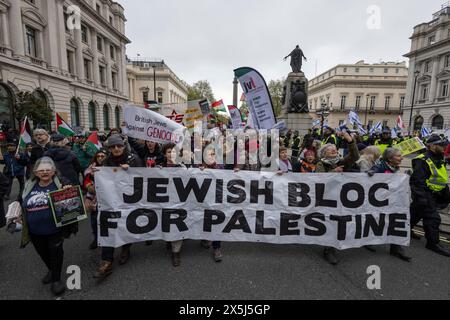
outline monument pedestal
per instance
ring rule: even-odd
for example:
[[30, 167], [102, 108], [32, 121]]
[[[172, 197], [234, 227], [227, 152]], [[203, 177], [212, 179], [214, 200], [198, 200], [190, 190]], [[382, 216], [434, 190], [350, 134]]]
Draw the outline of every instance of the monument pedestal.
[[290, 73], [288, 76], [285, 84], [284, 103], [282, 107], [282, 116], [279, 117], [279, 120], [284, 120], [288, 128], [295, 131], [299, 131], [301, 137], [308, 133], [308, 131], [312, 126], [312, 117], [307, 113], [292, 113], [292, 101], [299, 98], [299, 99], [303, 98], [296, 96], [299, 94], [297, 90], [300, 88], [305, 94], [304, 96], [306, 107], [308, 106], [307, 98], [308, 86], [308, 81], [303, 72], [298, 73]]

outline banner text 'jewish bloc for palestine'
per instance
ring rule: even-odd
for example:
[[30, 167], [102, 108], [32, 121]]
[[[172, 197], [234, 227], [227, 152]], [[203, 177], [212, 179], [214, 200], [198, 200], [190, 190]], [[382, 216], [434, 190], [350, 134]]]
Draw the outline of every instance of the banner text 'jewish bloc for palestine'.
[[405, 175], [390, 175], [382, 174], [369, 178], [363, 174], [286, 174], [280, 177], [276, 173], [242, 171], [238, 173], [227, 171], [177, 168], [161, 169], [133, 168], [126, 171], [116, 168], [102, 168], [95, 175], [99, 209], [99, 241], [101, 246], [119, 247], [125, 244], [160, 239], [167, 241], [186, 239], [239, 242], [260, 242], [278, 244], [314, 244], [344, 249], [389, 243], [409, 246], [410, 227], [409, 204], [409, 177]]

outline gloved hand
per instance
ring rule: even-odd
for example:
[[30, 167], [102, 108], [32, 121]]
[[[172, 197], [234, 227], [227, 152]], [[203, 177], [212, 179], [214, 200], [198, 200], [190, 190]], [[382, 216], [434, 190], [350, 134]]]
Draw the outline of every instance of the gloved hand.
[[367, 173], [369, 177], [373, 177], [375, 175], [375, 171], [371, 170], [370, 169]]

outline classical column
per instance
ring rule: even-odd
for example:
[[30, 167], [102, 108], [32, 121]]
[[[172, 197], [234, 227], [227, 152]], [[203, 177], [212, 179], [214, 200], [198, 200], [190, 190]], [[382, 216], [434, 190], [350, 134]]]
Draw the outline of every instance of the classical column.
[[100, 87], [101, 85], [100, 73], [99, 68], [99, 59], [97, 37], [97, 33], [95, 29], [94, 28], [90, 30], [91, 34], [91, 39], [92, 47], [91, 47], [93, 54], [93, 76], [94, 84], [96, 87]]
[[[117, 63], [120, 67], [120, 72], [117, 77], [121, 77], [122, 81], [122, 83], [126, 83], [127, 76], [126, 67], [127, 69], [126, 55], [126, 51], [125, 44], [122, 44], [120, 48], [117, 48]], [[125, 86], [124, 87], [123, 95], [127, 96], [130, 94]]]
[[83, 47], [81, 35], [81, 30], [74, 30], [74, 36], [77, 47], [75, 55], [76, 55], [76, 69], [78, 78], [80, 82], [84, 80], [85, 80], [84, 62], [83, 55]]
[[10, 36], [8, 22], [8, 17], [6, 12], [0, 12], [0, 16], [2, 31], [2, 36], [3, 46], [9, 48], [10, 48], [11, 44], [10, 43]]
[[432, 103], [434, 102], [437, 97], [437, 75], [439, 72], [439, 64], [441, 56], [437, 56], [433, 61], [432, 73], [431, 78], [432, 76], [428, 101]]
[[59, 65], [60, 69], [65, 72], [69, 72], [68, 63], [67, 53], [66, 36], [66, 23], [67, 23], [64, 19], [64, 15], [63, 0], [58, 0], [56, 1], [58, 24], [58, 28], [59, 56], [59, 60], [60, 64]]
[[112, 69], [110, 51], [110, 42], [105, 37], [104, 39], [104, 47], [105, 57], [107, 64], [106, 69], [106, 73], [107, 87], [110, 92], [113, 88], [112, 87], [112, 73], [111, 75]]
[[59, 12], [57, 11], [57, 7], [55, 1], [46, 1], [42, 3], [43, 7], [45, 2], [46, 10], [47, 26], [41, 31], [43, 40], [39, 44], [43, 44], [43, 48], [40, 48], [41, 54], [40, 58], [46, 61], [47, 65], [51, 70], [55, 70], [59, 69], [59, 49], [61, 44], [61, 40], [59, 38], [60, 31], [59, 29], [58, 18]]
[[21, 5], [22, 1], [10, 1], [9, 18], [9, 27], [10, 35], [14, 35], [11, 38], [11, 45], [15, 56], [25, 56], [24, 32], [23, 29], [22, 22]]

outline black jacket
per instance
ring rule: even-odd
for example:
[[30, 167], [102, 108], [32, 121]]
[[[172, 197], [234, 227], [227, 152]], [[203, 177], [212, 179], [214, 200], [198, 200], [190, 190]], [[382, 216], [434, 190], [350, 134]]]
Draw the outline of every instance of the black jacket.
[[38, 160], [43, 157], [46, 152], [50, 149], [50, 144], [49, 142], [46, 146], [42, 147], [40, 145], [36, 144], [34, 144], [32, 150], [31, 149], [30, 163], [31, 169], [37, 161]]
[[437, 208], [446, 207], [450, 202], [450, 191], [448, 185], [445, 189], [438, 193], [432, 192], [428, 187], [426, 181], [430, 178], [431, 174], [429, 166], [426, 162], [427, 159], [431, 159], [439, 170], [443, 164], [445, 166], [444, 158], [436, 155], [429, 150], [426, 154], [424, 159], [414, 159], [412, 163], [413, 167], [413, 172], [410, 181], [413, 203], [420, 206], [425, 206], [432, 210], [436, 210]]
[[113, 157], [111, 153], [105, 160], [103, 166], [106, 167], [117, 167], [124, 164], [128, 164], [131, 167], [145, 167], [144, 163], [142, 161], [137, 155], [132, 153], [130, 154], [125, 152], [122, 157], [118, 158]]
[[58, 171], [61, 177], [67, 179], [73, 185], [80, 185], [79, 176], [81, 172], [82, 174], [82, 169], [79, 161], [75, 154], [71, 151], [64, 148], [58, 147], [53, 147], [43, 155], [52, 158], [56, 165]]

